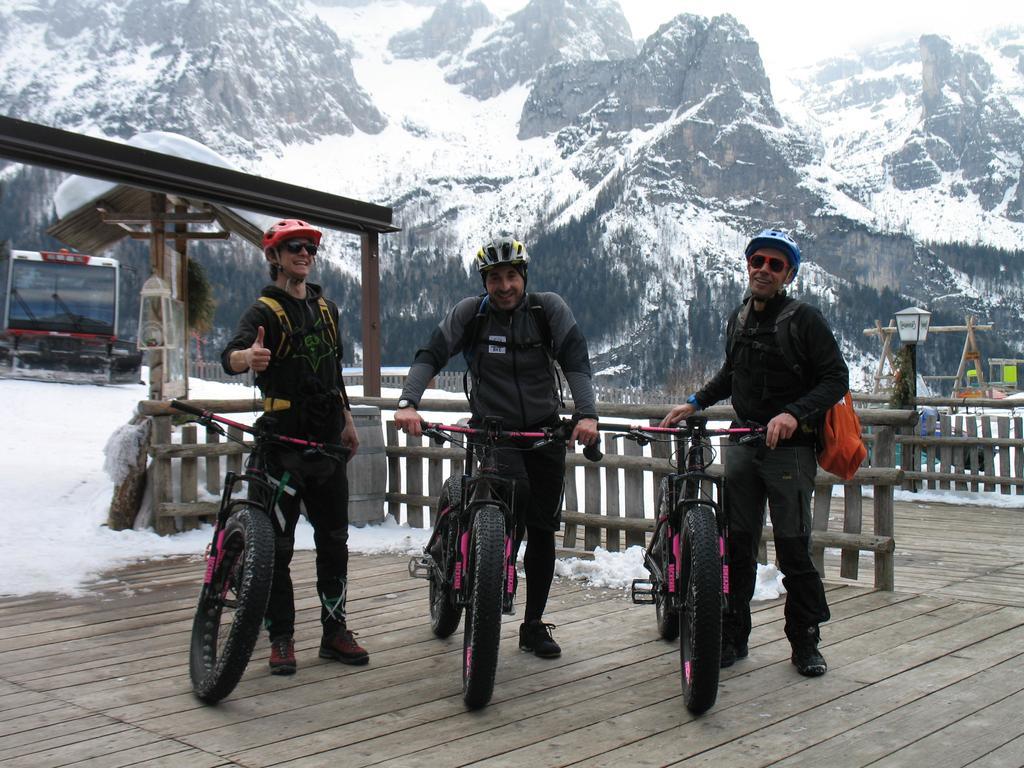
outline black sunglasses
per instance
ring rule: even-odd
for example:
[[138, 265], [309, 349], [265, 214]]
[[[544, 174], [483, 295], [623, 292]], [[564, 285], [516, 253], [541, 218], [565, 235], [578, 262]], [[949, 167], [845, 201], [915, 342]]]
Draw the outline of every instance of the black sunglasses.
[[763, 267], [767, 261], [769, 270], [774, 273], [782, 273], [788, 268], [788, 264], [786, 260], [778, 257], [755, 254], [748, 259], [749, 266], [753, 269], [759, 269]]
[[283, 244], [285, 248], [290, 254], [299, 254], [304, 250], [311, 256], [315, 256], [318, 251], [318, 246], [314, 244], [297, 241], [290, 241]]

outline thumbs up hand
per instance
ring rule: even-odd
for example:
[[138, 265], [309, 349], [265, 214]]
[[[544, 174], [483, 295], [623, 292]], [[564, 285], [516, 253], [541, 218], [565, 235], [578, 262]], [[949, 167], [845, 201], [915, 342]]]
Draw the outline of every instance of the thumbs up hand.
[[271, 352], [264, 345], [265, 330], [263, 326], [259, 326], [256, 338], [252, 344], [246, 351], [246, 361], [250, 369], [257, 373], [265, 371], [269, 366], [271, 358]]

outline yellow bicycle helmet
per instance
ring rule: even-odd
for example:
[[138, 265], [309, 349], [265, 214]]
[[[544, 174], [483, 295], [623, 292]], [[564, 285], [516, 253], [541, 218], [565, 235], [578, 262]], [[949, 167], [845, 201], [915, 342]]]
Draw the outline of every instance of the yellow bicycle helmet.
[[495, 238], [481, 246], [476, 255], [478, 271], [482, 273], [491, 268], [503, 264], [509, 264], [515, 266], [528, 264], [530, 258], [524, 245], [513, 237]]

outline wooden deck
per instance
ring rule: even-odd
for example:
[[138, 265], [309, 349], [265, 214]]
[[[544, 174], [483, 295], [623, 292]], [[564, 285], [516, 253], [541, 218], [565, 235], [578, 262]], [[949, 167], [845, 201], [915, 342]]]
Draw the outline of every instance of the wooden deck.
[[369, 667], [353, 668], [317, 659], [318, 625], [310, 553], [297, 554], [299, 672], [288, 679], [266, 674], [267, 642], [262, 638], [250, 667], [234, 694], [216, 707], [202, 706], [190, 694], [186, 665], [191, 613], [203, 567], [197, 558], [148, 562], [113, 574], [79, 599], [44, 596], [0, 600], [0, 766], [336, 766], [575, 765], [598, 766], [696, 765], [723, 766], [1023, 766], [1024, 752], [1024, 519], [1018, 510], [898, 504], [896, 593], [882, 593], [838, 581], [830, 553], [828, 586], [833, 618], [823, 629], [823, 650], [831, 669], [823, 679], [803, 679], [790, 664], [780, 601], [757, 604], [750, 657], [724, 672], [718, 702], [710, 713], [695, 719], [680, 705], [677, 646], [655, 638], [653, 607], [632, 605], [623, 592], [556, 581], [547, 615], [565, 652], [559, 660], [540, 660], [517, 650], [517, 618], [507, 616], [494, 702], [481, 712], [466, 712], [460, 698], [460, 635], [443, 642], [432, 637], [426, 619], [426, 582], [407, 577], [405, 556], [353, 556], [349, 620], [372, 655]]

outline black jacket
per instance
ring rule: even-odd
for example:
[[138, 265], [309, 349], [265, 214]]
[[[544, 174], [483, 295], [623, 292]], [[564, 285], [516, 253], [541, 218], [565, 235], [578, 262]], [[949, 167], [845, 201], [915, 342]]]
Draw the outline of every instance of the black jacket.
[[550, 331], [552, 355], [546, 352], [544, 335], [530, 311], [527, 296], [509, 313], [488, 304], [485, 317], [478, 322], [476, 340], [466, 340], [467, 328], [473, 325], [482, 297], [467, 297], [453, 307], [435, 330], [426, 346], [418, 351], [401, 396], [418, 403], [430, 379], [444, 367], [450, 358], [462, 352], [464, 347], [472, 344], [470, 408], [474, 417], [496, 416], [502, 418], [505, 429], [528, 429], [546, 424], [556, 417], [560, 406], [557, 383], [552, 357], [559, 363], [573, 397], [576, 413], [582, 417], [597, 418], [587, 343], [564, 300], [554, 292], [533, 294], [543, 307]]
[[696, 395], [699, 406], [706, 407], [730, 396], [739, 419], [764, 425], [778, 414], [788, 412], [796, 418], [801, 427], [788, 442], [798, 444], [810, 443], [826, 412], [842, 398], [849, 388], [849, 371], [835, 338], [819, 310], [807, 304], [801, 304], [789, 321], [790, 345], [801, 369], [797, 374], [785, 358], [773, 332], [777, 314], [794, 299], [778, 295], [768, 302], [763, 312], [750, 311], [745, 327], [754, 333], [731, 342], [741, 306], [732, 311], [727, 326], [727, 356], [722, 368]]

